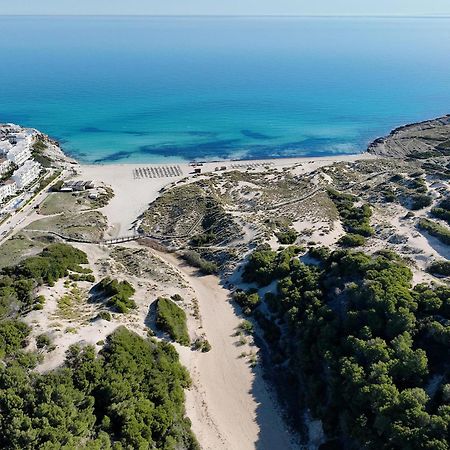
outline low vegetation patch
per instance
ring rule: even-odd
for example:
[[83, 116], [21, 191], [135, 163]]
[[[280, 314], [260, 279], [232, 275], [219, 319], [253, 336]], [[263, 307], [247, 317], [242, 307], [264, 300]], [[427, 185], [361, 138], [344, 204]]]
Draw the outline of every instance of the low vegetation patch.
[[244, 314], [249, 315], [253, 312], [255, 308], [257, 308], [261, 301], [259, 294], [255, 291], [251, 291], [247, 292], [240, 290], [234, 294], [233, 298], [242, 308]]
[[51, 345], [51, 340], [50, 336], [44, 333], [36, 337], [36, 345], [38, 349], [42, 349], [49, 348]]
[[418, 223], [418, 228], [427, 232], [432, 236], [436, 237], [438, 239], [443, 243], [450, 246], [450, 229], [435, 222], [428, 219], [420, 219]]
[[242, 332], [246, 334], [252, 334], [253, 332], [253, 325], [250, 321], [246, 320], [243, 320], [239, 325], [237, 328], [238, 332]]
[[355, 247], [364, 246], [366, 242], [366, 240], [363, 236], [356, 234], [351, 233], [347, 233], [347, 234], [341, 237], [338, 242], [341, 245], [345, 247]]
[[210, 245], [214, 242], [216, 238], [215, 234], [211, 232], [207, 232], [207, 233], [200, 234], [193, 237], [190, 242], [190, 245], [194, 247], [201, 247]]
[[369, 205], [365, 204], [360, 207], [355, 207], [354, 203], [357, 199], [352, 195], [343, 193], [330, 189], [327, 193], [336, 206], [340, 216], [344, 230], [348, 232], [348, 233], [360, 235], [366, 237], [373, 235], [374, 231], [370, 224], [370, 219], [372, 215], [372, 211]]
[[51, 232], [73, 239], [83, 242], [98, 241], [102, 240], [107, 227], [107, 221], [105, 216], [98, 211], [91, 211], [75, 212], [69, 210], [59, 215], [36, 220], [26, 227], [25, 230], [30, 231], [39, 231], [42, 233], [47, 233]]
[[135, 301], [131, 298], [135, 293], [134, 287], [127, 281], [120, 281], [106, 277], [96, 285], [95, 290], [108, 299], [106, 304], [119, 313], [128, 313], [130, 309], [134, 309], [137, 307]]
[[107, 311], [100, 311], [96, 318], [97, 319], [109, 321], [113, 320], [112, 319], [111, 313]]
[[198, 350], [204, 353], [208, 352], [211, 350], [211, 346], [208, 340], [203, 336], [201, 336], [194, 341], [193, 346], [194, 350]]
[[64, 295], [57, 301], [58, 310], [57, 311], [57, 317], [68, 320], [72, 320], [79, 319], [83, 313], [83, 306], [87, 304], [87, 297], [86, 292], [82, 290], [77, 286], [75, 285]]
[[298, 235], [298, 234], [294, 229], [290, 228], [286, 229], [275, 234], [279, 242], [284, 245], [289, 245], [294, 244], [297, 239]]
[[161, 297], [156, 300], [156, 324], [159, 329], [169, 334], [172, 339], [182, 345], [187, 346], [191, 343], [190, 342], [187, 326], [187, 319], [184, 310], [177, 305], [172, 300]]
[[410, 209], [413, 210], [417, 210], [422, 209], [431, 205], [433, 200], [431, 196], [424, 194], [416, 194], [411, 196], [411, 202]]
[[444, 220], [450, 225], [450, 197], [448, 197], [443, 200], [439, 202], [437, 206], [431, 209], [431, 215], [436, 218]]
[[207, 260], [201, 257], [201, 255], [195, 251], [191, 250], [186, 251], [182, 254], [182, 258], [190, 265], [199, 269], [199, 271], [205, 275], [215, 274], [218, 273], [218, 267], [216, 263]]
[[435, 275], [446, 276], [446, 277], [450, 276], [450, 261], [444, 260], [446, 261], [436, 261], [432, 263], [427, 267], [427, 271], [432, 274]]

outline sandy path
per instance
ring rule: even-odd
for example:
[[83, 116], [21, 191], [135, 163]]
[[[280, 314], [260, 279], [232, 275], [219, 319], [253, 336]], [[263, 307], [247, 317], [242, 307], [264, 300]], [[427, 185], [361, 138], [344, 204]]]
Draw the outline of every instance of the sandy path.
[[281, 449], [286, 450], [296, 448], [291, 441], [291, 437], [277, 410], [277, 406], [266, 387], [259, 369], [253, 370], [243, 358], [238, 358], [244, 348], [236, 345], [238, 338], [233, 336], [236, 327], [242, 319], [237, 317], [228, 299], [229, 292], [220, 286], [218, 278], [213, 276], [198, 277], [191, 268], [185, 266], [172, 255], [158, 254], [166, 261], [179, 269], [192, 287], [198, 299], [204, 332], [212, 347], [211, 351], [207, 353], [180, 351], [182, 361], [189, 369], [195, 386], [187, 394], [187, 413], [192, 422], [193, 430], [205, 450], [215, 449], [242, 450], [251, 449], [270, 450]]

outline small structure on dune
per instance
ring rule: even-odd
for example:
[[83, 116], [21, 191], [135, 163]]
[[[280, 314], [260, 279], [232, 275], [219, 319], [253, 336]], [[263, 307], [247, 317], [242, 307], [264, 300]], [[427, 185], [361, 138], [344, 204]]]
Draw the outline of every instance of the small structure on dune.
[[62, 184], [59, 190], [61, 192], [86, 191], [85, 190], [93, 189], [95, 187], [93, 182], [91, 181], [67, 181]]

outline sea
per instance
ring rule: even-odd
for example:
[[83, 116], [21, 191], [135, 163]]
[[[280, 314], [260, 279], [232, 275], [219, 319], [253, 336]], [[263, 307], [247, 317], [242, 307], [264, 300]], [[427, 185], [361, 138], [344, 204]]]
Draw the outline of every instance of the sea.
[[250, 159], [361, 153], [372, 140], [387, 133], [394, 127], [450, 113], [450, 18], [220, 17], [60, 17], [2, 16], [0, 20], [0, 122], [11, 122], [38, 129], [59, 140], [66, 152], [84, 164], [153, 163], [230, 159]]

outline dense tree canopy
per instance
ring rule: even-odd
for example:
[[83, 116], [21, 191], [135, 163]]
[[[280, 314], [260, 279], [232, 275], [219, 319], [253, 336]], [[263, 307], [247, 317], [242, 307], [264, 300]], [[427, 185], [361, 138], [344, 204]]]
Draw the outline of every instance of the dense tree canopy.
[[[275, 271], [281, 274], [276, 295], [268, 294], [265, 299], [272, 313], [268, 317], [257, 308], [254, 313], [272, 346], [273, 361], [283, 364], [283, 371], [297, 395], [290, 395], [294, 402], [293, 409], [299, 410], [302, 397], [315, 416], [322, 419], [328, 436], [348, 449], [449, 449], [450, 415], [450, 316], [450, 287], [420, 284], [412, 288], [412, 273], [395, 254], [385, 251], [372, 256], [344, 250], [332, 252], [318, 248], [312, 255], [318, 259], [319, 265], [307, 265], [292, 257], [288, 263], [289, 271], [278, 272], [275, 262], [280, 254], [260, 253], [250, 260], [245, 273], [256, 268], [255, 279], [263, 286]], [[254, 265], [262, 259], [266, 263]], [[286, 364], [290, 371], [285, 374]]]
[[[98, 357], [93, 347], [72, 346], [68, 353], [65, 367], [45, 374], [38, 374], [24, 365], [20, 359], [9, 354], [0, 370], [0, 447], [6, 449], [152, 449], [199, 449], [190, 429], [190, 424], [184, 413], [184, 396], [183, 389], [189, 385], [189, 377], [186, 370], [180, 365], [176, 351], [171, 345], [143, 339], [124, 328], [119, 328], [109, 339]], [[17, 351], [17, 345], [13, 344], [7, 351]]]

